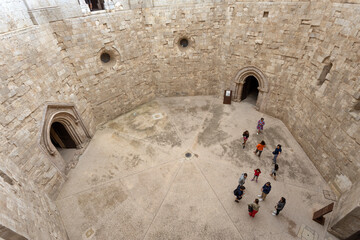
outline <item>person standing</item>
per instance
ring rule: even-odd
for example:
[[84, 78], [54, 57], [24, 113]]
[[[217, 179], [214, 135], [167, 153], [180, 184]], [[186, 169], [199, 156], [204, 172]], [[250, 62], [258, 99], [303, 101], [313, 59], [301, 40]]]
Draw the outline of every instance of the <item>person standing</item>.
[[279, 215], [279, 211], [280, 213], [281, 209], [282, 211], [286, 203], [286, 199], [283, 197], [282, 196], [280, 200], [275, 207], [275, 211], [271, 214], [273, 215], [276, 216], [274, 215]]
[[262, 188], [262, 194], [260, 195], [257, 196], [260, 197], [259, 201], [264, 201], [271, 190], [271, 184], [272, 183], [268, 182], [267, 183], [266, 182]]
[[256, 182], [258, 182], [258, 178], [261, 172], [262, 171], [258, 168], [254, 170], [254, 176], [252, 180], [250, 181], [254, 181], [256, 178]]
[[259, 204], [259, 199], [255, 199], [255, 201], [253, 203], [249, 204], [248, 205], [249, 211], [249, 215], [252, 217], [254, 217], [257, 212], [258, 212], [260, 207]]
[[274, 156], [273, 160], [273, 164], [276, 164], [277, 157], [281, 154], [282, 150], [281, 146], [282, 145], [278, 144], [275, 150], [272, 152]]
[[249, 132], [246, 130], [247, 131], [243, 132], [243, 139], [244, 141], [242, 145], [243, 145], [243, 150], [245, 147], [246, 141], [248, 140], [249, 136]]
[[263, 150], [266, 146], [265, 142], [263, 141], [262, 141], [256, 146], [256, 150], [254, 152], [256, 156], [257, 152], [259, 152], [259, 155], [258, 156], [260, 157]]
[[247, 177], [247, 173], [243, 173], [239, 179], [238, 184], [239, 182], [239, 186], [243, 186], [245, 183], [245, 181]]
[[279, 169], [278, 164], [275, 164], [271, 174], [269, 175], [274, 178], [275, 182], [276, 180], [276, 173], [278, 170]]
[[241, 200], [244, 194], [246, 188], [243, 186], [238, 185], [238, 187], [234, 190], [234, 194], [236, 197], [235, 202], [239, 203], [239, 200]]
[[257, 135], [259, 135], [263, 130], [263, 128], [265, 124], [264, 118], [262, 118], [258, 121], [257, 130]]

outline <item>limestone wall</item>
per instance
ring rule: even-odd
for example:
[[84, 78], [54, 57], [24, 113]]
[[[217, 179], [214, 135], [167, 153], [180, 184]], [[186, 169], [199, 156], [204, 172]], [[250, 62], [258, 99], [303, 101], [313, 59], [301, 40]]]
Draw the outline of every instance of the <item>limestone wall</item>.
[[[360, 109], [359, 105], [360, 77], [360, 44], [359, 20], [360, 4], [344, 4], [339, 1], [308, 2], [218, 1], [162, 1], [105, 1], [107, 9], [115, 11], [92, 13], [81, 16], [81, 5], [76, 1], [32, 1], [43, 6], [37, 16], [34, 6], [30, 4], [30, 15], [26, 15], [26, 6], [19, 1], [12, 1], [15, 5], [2, 1], [0, 6], [6, 6], [10, 17], [0, 23], [0, 39], [0, 76], [1, 80], [0, 151], [6, 161], [0, 168], [4, 172], [22, 184], [20, 195], [9, 195], [5, 203], [0, 196], [0, 204], [7, 207], [0, 211], [0, 223], [13, 229], [17, 222], [22, 222], [16, 231], [30, 237], [40, 234], [22, 220], [29, 216], [31, 207], [38, 209], [38, 222], [46, 231], [63, 240], [65, 236], [55, 210], [49, 198], [54, 198], [66, 177], [52, 162], [59, 160], [59, 155], [51, 156], [41, 148], [39, 142], [42, 119], [47, 102], [74, 103], [87, 128], [93, 133], [98, 125], [108, 121], [156, 97], [191, 95], [222, 95], [224, 89], [235, 89], [234, 78], [239, 70], [248, 66], [255, 66], [265, 74], [270, 89], [264, 96], [262, 110], [283, 120], [324, 177], [338, 194], [344, 192], [359, 180]], [[23, 219], [14, 216], [14, 202], [33, 203], [38, 197], [41, 205], [23, 207]], [[103, 63], [99, 58], [103, 52], [110, 54], [111, 62]], [[186, 49], [179, 46], [179, 39], [188, 38], [190, 45]], [[328, 74], [322, 74], [325, 66], [333, 64]], [[11, 187], [0, 182], [2, 188], [12, 192]], [[17, 21], [16, 12], [24, 13]], [[57, 239], [53, 236], [40, 239]], [[340, 204], [349, 204], [346, 199]], [[48, 14], [55, 10], [55, 15]]]
[[[22, 170], [17, 167], [14, 163], [1, 152], [0, 155], [1, 159], [0, 168], [0, 223], [2, 232], [11, 231], [15, 232], [19, 236], [29, 239], [67, 239], [67, 235], [58, 212], [57, 212], [55, 204], [32, 182], [24, 175]], [[11, 238], [15, 240], [20, 238]]]
[[[87, 102], [91, 105], [92, 110], [96, 124], [103, 123], [118, 116], [122, 113], [126, 112], [143, 103], [147, 102], [155, 97], [155, 89], [152, 79], [153, 65], [152, 60], [149, 55], [151, 48], [149, 41], [150, 37], [143, 28], [142, 18], [142, 10], [135, 10], [133, 11], [119, 12], [111, 14], [102, 14], [75, 19], [71, 19], [57, 22], [51, 25], [56, 34], [57, 40], [66, 58], [66, 62], [72, 66], [76, 77], [81, 81], [80, 89], [86, 97]], [[112, 60], [108, 63], [101, 62], [100, 57], [103, 52], [109, 53]]]
[[18, 29], [19, 29], [33, 25], [29, 15], [28, 16], [28, 11], [26, 6], [23, 0], [4, 0], [0, 1], [0, 33], [11, 31]]

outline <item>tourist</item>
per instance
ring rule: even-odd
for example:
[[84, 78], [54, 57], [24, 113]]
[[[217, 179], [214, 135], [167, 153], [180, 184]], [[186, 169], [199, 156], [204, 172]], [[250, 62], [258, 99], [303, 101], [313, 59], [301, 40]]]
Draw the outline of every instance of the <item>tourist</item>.
[[256, 156], [257, 152], [259, 152], [259, 155], [258, 156], [260, 157], [262, 152], [264, 148], [265, 146], [266, 148], [266, 145], [264, 141], [261, 141], [256, 147], [256, 151], [254, 152]]
[[276, 210], [271, 214], [274, 215], [274, 216], [279, 214], [279, 213], [284, 207], [286, 203], [286, 199], [283, 197], [282, 196], [280, 200], [275, 207]]
[[250, 181], [254, 181], [256, 178], [256, 182], [258, 182], [258, 178], [261, 172], [262, 171], [258, 168], [254, 170], [254, 176], [252, 180]]
[[255, 199], [255, 201], [253, 203], [249, 204], [248, 203], [248, 207], [249, 215], [252, 217], [254, 217], [257, 212], [258, 212], [260, 207], [259, 204], [259, 199]]
[[277, 173], [279, 166], [278, 168], [278, 164], [275, 164], [273, 169], [270, 175], [270, 176], [274, 178], [275, 182], [276, 180], [276, 171]]
[[264, 201], [271, 190], [271, 184], [272, 183], [268, 182], [262, 187], [262, 194], [257, 196], [260, 197], [259, 201]]
[[281, 146], [282, 145], [278, 144], [275, 150], [272, 152], [274, 156], [273, 160], [273, 164], [276, 164], [277, 157], [281, 154], [282, 150]]
[[247, 131], [243, 132], [243, 139], [244, 141], [242, 145], [243, 145], [243, 150], [245, 147], [246, 141], [248, 140], [249, 136], [249, 132], [246, 130]]
[[239, 179], [238, 183], [239, 181], [239, 186], [243, 186], [245, 183], [245, 181], [247, 177], [247, 173], [243, 173]]
[[257, 130], [257, 135], [261, 133], [263, 130], [263, 128], [265, 124], [264, 118], [262, 118], [258, 121]]
[[243, 196], [245, 191], [245, 187], [243, 186], [238, 185], [238, 187], [234, 190], [234, 194], [236, 197], [235, 202], [239, 203], [239, 200], [241, 200]]

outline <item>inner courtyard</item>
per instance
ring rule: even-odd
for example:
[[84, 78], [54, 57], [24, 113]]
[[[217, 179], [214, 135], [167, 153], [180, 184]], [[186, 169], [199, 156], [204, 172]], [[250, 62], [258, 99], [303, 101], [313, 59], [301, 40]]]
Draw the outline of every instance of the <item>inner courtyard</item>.
[[[297, 239], [338, 239], [331, 235], [319, 224], [312, 220], [313, 212], [332, 202], [323, 195], [330, 189], [302, 149], [282, 122], [265, 114], [256, 111], [253, 99], [227, 105], [222, 104], [222, 99], [211, 96], [192, 97], [159, 98], [143, 105], [99, 127], [76, 167], [71, 172], [56, 201], [61, 216], [70, 239]], [[253, 219], [248, 215], [247, 204], [252, 203], [261, 192], [261, 188], [267, 181], [271, 182], [272, 190], [266, 200], [260, 203], [259, 213]], [[233, 190], [237, 187], [237, 182], [242, 173], [248, 173], [245, 195], [239, 203], [234, 202]], [[270, 176], [272, 166], [272, 152], [278, 144], [282, 144], [283, 152], [277, 160], [279, 169], [276, 181]], [[286, 197], [287, 204], [279, 216], [273, 216], [274, 207], [281, 197]], [[261, 140], [266, 141], [266, 147], [261, 157], [255, 156], [253, 152]], [[263, 134], [256, 135], [257, 121], [262, 117], [266, 118]], [[242, 134], [246, 129], [251, 133], [245, 149], [242, 148]], [[251, 181], [255, 168], [260, 168], [262, 172], [258, 182]], [[186, 157], [186, 153], [190, 153], [191, 157]], [[325, 219], [331, 218], [331, 213]]]
[[[0, 0], [0, 240], [76, 240], [159, 239], [213, 239], [360, 240], [360, 0], [175, 0]], [[260, 210], [253, 219], [248, 213], [248, 204], [253, 203], [267, 182], [271, 183], [272, 189], [265, 201], [260, 201]], [[272, 164], [273, 151], [278, 144], [282, 145], [276, 181], [271, 174], [276, 165]], [[235, 194], [240, 198], [243, 173], [247, 173], [245, 195], [236, 203]], [[267, 144], [260, 158], [253, 153], [262, 140]], [[257, 125], [261, 118], [265, 119], [264, 132], [256, 135]], [[274, 206], [284, 204], [286, 198], [285, 206], [278, 216], [273, 216]], [[244, 130], [249, 130], [249, 139], [244, 149], [242, 143]], [[262, 171], [258, 182], [251, 180], [257, 167]]]

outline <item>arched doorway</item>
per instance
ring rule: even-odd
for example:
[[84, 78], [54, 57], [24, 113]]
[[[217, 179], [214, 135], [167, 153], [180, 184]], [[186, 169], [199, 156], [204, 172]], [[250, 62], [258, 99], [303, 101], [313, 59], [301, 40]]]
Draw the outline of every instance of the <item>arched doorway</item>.
[[58, 122], [54, 122], [51, 124], [50, 133], [50, 139], [52, 143], [65, 161], [67, 162], [75, 156], [77, 146], [75, 142], [70, 135], [68, 131], [62, 123]]
[[250, 66], [242, 68], [235, 77], [234, 82], [235, 82], [233, 98], [234, 101], [240, 101], [244, 100], [251, 101], [252, 98], [255, 102], [255, 105], [258, 110], [262, 111], [265, 109], [266, 97], [269, 88], [267, 79], [265, 75], [257, 68], [253, 66]]
[[246, 77], [244, 85], [242, 91], [241, 97], [241, 101], [245, 100], [246, 98], [246, 101], [255, 105], [256, 105], [256, 103], [259, 91], [258, 89], [259, 85], [258, 80], [253, 76], [249, 76], [247, 77]]
[[47, 103], [43, 117], [42, 124], [40, 141], [40, 145], [44, 151], [46, 151], [51, 157], [47, 158], [56, 166], [60, 173], [66, 175], [68, 170], [78, 161], [78, 156], [86, 149], [84, 148], [89, 142], [91, 136], [74, 105], [67, 103]]

